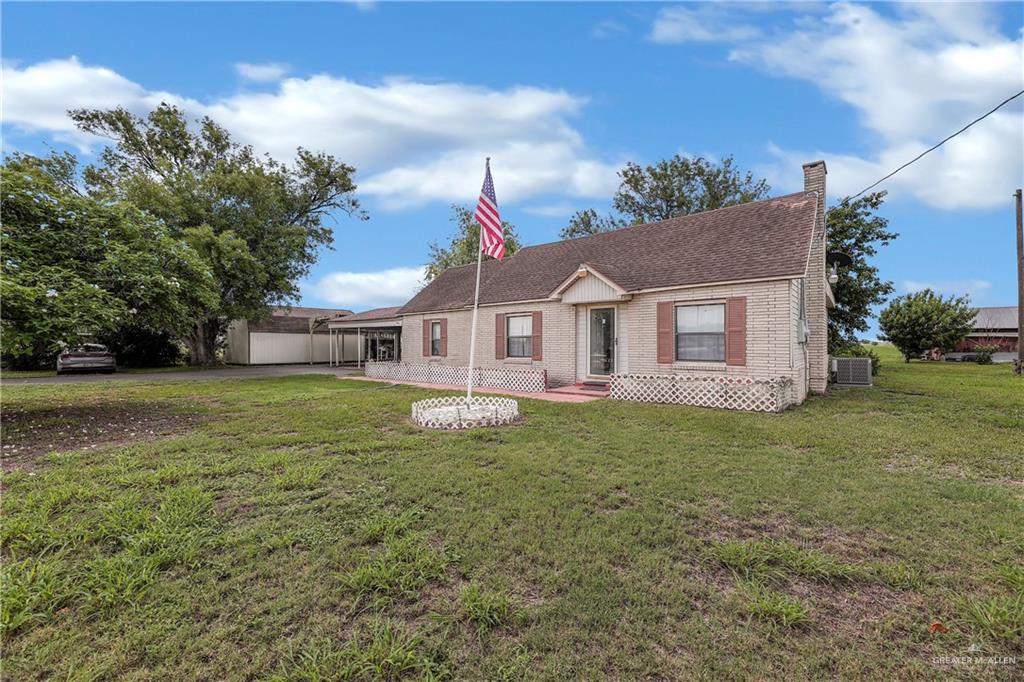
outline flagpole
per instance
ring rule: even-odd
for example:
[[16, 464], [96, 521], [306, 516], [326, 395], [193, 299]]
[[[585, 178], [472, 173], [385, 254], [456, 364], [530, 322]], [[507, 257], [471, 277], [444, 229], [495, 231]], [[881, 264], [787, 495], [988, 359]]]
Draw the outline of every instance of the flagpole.
[[[483, 247], [483, 226], [478, 224], [479, 237], [478, 248], [478, 255], [473, 313], [471, 329], [471, 338], [469, 362], [467, 386], [467, 407], [471, 401], [473, 386], [478, 315], [478, 311], [481, 271]], [[487, 167], [489, 167], [489, 156], [486, 160]]]

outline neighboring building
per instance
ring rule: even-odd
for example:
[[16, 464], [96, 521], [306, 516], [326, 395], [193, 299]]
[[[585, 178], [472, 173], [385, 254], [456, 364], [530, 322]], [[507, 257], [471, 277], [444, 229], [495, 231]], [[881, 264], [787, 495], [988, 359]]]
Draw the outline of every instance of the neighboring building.
[[[503, 261], [485, 260], [482, 272], [476, 356], [482, 385], [509, 385], [540, 381], [546, 386], [611, 383], [612, 397], [774, 411], [804, 400], [808, 392], [823, 393], [827, 382], [827, 304], [832, 300], [825, 269], [825, 163], [820, 161], [804, 165], [805, 188], [803, 192], [575, 239], [524, 248]], [[411, 368], [374, 369], [375, 376], [440, 377], [439, 383], [455, 383], [467, 374], [476, 264], [447, 269], [400, 309], [402, 358]]]
[[330, 359], [330, 337], [326, 323], [331, 319], [351, 314], [349, 310], [301, 307], [274, 307], [269, 317], [258, 321], [234, 320], [228, 326], [224, 361], [230, 364], [255, 365], [268, 364], [327, 363]]
[[1004, 306], [1002, 307], [983, 307], [977, 309], [972, 331], [954, 347], [953, 352], [947, 353], [946, 357], [950, 359], [960, 358], [965, 354], [971, 354], [979, 346], [996, 346], [1000, 350], [993, 354], [993, 362], [1012, 362], [1016, 356], [1019, 342], [1018, 311], [1016, 306]]

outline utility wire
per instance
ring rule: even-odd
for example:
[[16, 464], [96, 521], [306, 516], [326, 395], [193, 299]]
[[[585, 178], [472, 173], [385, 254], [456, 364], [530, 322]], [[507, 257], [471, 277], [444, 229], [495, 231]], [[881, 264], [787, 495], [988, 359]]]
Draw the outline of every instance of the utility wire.
[[911, 160], [905, 163], [879, 180], [852, 196], [848, 196], [843, 200], [844, 202], [858, 197], [885, 181], [923, 157], [941, 146], [948, 141], [962, 133], [977, 123], [986, 118], [1013, 100], [1024, 94], [1024, 90], [1021, 90], [1003, 101], [995, 107], [986, 113], [972, 121], [959, 130], [945, 138], [930, 148], [926, 150]]

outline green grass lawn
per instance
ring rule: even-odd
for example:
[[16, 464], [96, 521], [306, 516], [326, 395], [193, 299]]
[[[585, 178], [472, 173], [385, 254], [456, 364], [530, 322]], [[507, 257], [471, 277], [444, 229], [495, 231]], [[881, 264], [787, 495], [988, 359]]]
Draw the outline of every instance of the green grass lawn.
[[[1024, 674], [1024, 384], [1004, 366], [904, 363], [886, 348], [875, 388], [839, 390], [777, 416], [604, 401], [578, 405], [521, 400], [523, 423], [500, 429], [453, 433], [420, 430], [408, 421], [409, 403], [432, 392], [317, 376], [161, 383], [122, 382], [4, 387], [3, 564], [3, 671], [5, 679], [453, 679], [1011, 678]], [[1018, 661], [999, 666], [985, 656]]]

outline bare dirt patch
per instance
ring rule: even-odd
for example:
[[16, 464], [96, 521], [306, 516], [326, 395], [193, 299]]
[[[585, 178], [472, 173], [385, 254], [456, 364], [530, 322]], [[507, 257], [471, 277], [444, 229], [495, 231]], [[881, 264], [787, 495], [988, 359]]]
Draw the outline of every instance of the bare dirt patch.
[[68, 405], [34, 408], [5, 408], [0, 419], [0, 435], [2, 439], [0, 450], [0, 461], [3, 471], [34, 469], [39, 458], [49, 452], [79, 450], [143, 440], [149, 440], [185, 431], [204, 419], [197, 413], [182, 412], [175, 407], [160, 403], [101, 403], [86, 405]]

